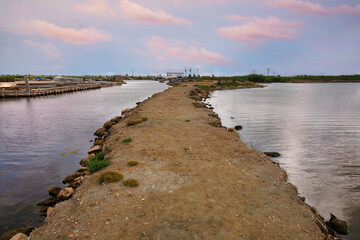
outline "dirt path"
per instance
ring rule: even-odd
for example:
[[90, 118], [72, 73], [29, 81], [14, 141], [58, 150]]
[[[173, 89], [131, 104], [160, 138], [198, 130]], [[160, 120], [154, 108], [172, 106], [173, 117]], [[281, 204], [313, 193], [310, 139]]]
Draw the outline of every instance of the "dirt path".
[[[188, 94], [192, 88], [188, 83], [188, 87], [175, 87], [157, 95], [142, 103], [121, 122], [111, 128], [111, 135], [106, 141], [107, 156], [112, 157], [111, 165], [105, 170], [115, 170], [124, 175], [125, 179], [131, 177], [136, 178], [140, 184], [137, 188], [125, 187], [121, 182], [102, 185], [98, 183], [99, 172], [87, 177], [82, 185], [70, 200], [57, 204], [47, 224], [33, 232], [31, 239], [324, 239], [323, 235], [318, 227], [312, 214], [297, 197], [296, 189], [285, 181], [285, 172], [279, 168], [263, 153], [250, 148], [241, 142], [237, 133], [209, 125], [210, 122], [219, 121], [215, 118], [207, 115], [213, 112], [205, 108], [195, 108]], [[129, 128], [125, 123], [130, 120], [135, 120], [146, 116], [149, 120]], [[138, 166], [130, 167], [125, 164], [132, 159], [139, 162]], [[124, 143], [120, 140], [129, 137], [133, 138], [132, 143]]]

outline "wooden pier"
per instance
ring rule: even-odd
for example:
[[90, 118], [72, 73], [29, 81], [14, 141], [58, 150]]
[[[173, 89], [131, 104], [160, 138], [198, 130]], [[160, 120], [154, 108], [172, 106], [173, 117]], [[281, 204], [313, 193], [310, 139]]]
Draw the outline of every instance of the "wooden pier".
[[37, 89], [31, 89], [28, 93], [24, 90], [15, 90], [11, 91], [5, 90], [0, 90], [0, 97], [3, 98], [12, 98], [31, 97], [44, 96], [54, 94], [60, 94], [70, 92], [82, 91], [86, 90], [95, 89], [101, 88], [100, 84], [92, 83], [94, 84], [82, 84], [70, 86], [60, 87], [49, 88]]

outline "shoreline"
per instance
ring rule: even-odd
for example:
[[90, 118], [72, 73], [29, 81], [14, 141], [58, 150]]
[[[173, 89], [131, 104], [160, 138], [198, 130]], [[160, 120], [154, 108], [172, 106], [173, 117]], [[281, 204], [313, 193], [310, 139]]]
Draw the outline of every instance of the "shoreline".
[[[70, 180], [67, 182], [75, 188], [79, 187], [79, 189], [75, 192], [73, 197], [66, 201], [56, 204], [55, 209], [51, 209], [51, 213], [47, 212], [50, 217], [47, 221], [47, 223], [38, 229], [35, 230], [33, 234], [31, 234], [31, 239], [46, 239], [45, 235], [46, 236], [54, 236], [51, 234], [59, 235], [58, 230], [55, 234], [49, 229], [57, 226], [61, 228], [60, 225], [62, 225], [63, 229], [59, 231], [62, 232], [68, 232], [69, 229], [65, 228], [63, 224], [60, 224], [61, 220], [63, 217], [71, 217], [71, 216], [65, 216], [67, 215], [59, 216], [61, 211], [63, 211], [59, 209], [71, 209], [75, 211], [77, 211], [79, 215], [79, 216], [86, 217], [81, 213], [80, 213], [76, 210], [78, 209], [73, 209], [75, 205], [76, 206], [79, 207], [79, 203], [81, 207], [81, 205], [86, 204], [80, 200], [86, 192], [93, 191], [94, 188], [99, 188], [99, 187], [96, 183], [96, 179], [93, 179], [100, 174], [96, 173], [90, 175], [89, 176], [87, 172], [85, 177], [85, 171], [80, 171], [75, 175], [77, 176], [73, 176], [72, 181]], [[251, 162], [251, 163], [249, 164], [258, 164], [259, 160], [262, 163], [259, 165], [263, 165], [261, 164], [269, 165], [270, 163], [271, 168], [276, 165], [274, 161], [267, 157], [261, 155], [265, 155], [263, 153], [254, 149], [252, 149], [244, 145], [241, 141], [238, 134], [236, 132], [236, 137], [232, 136], [235, 134], [228, 131], [226, 131], [221, 125], [220, 120], [214, 113], [211, 109], [203, 108], [206, 106], [203, 104], [199, 104], [199, 103], [204, 97], [208, 97], [210, 91], [202, 90], [195, 90], [195, 92], [190, 93], [190, 90], [189, 90], [190, 96], [193, 95], [192, 98], [193, 99], [197, 101], [193, 102], [189, 97], [186, 97], [186, 103], [190, 100], [195, 110], [195, 112], [197, 112], [201, 111], [201, 114], [197, 113], [197, 114], [202, 115], [198, 117], [201, 118], [206, 118], [206, 125], [208, 125], [212, 128], [216, 129], [217, 132], [221, 131], [220, 136], [225, 137], [222, 135], [226, 135], [226, 139], [230, 138], [228, 137], [229, 133], [231, 139], [230, 144], [234, 144], [234, 141], [239, 143], [239, 147], [241, 147], [246, 160], [246, 161], [250, 161]], [[124, 134], [123, 131], [127, 132], [127, 130], [131, 130], [131, 129], [130, 127], [126, 126], [126, 122], [124, 121], [127, 121], [138, 118], [142, 115], [148, 115], [150, 114], [146, 114], [150, 112], [155, 109], [144, 109], [143, 106], [149, 102], [153, 102], [157, 100], [153, 100], [163, 95], [167, 93], [166, 92], [171, 91], [172, 90], [168, 89], [163, 92], [155, 94], [150, 98], [142, 102], [137, 104], [138, 106], [130, 110], [124, 111], [124, 113], [123, 117], [119, 117], [110, 121], [106, 122], [104, 126], [111, 124], [110, 128], [108, 130], [110, 131], [104, 131], [109, 133], [109, 136], [106, 136], [108, 134], [106, 133], [103, 134], [107, 137], [101, 137], [106, 141], [101, 143], [103, 144], [97, 146], [101, 146], [100, 148], [104, 150], [106, 156], [117, 157], [118, 157], [123, 154], [120, 150], [116, 145], [121, 145], [121, 150], [123, 150], [124, 150], [122, 145], [119, 140], [119, 136]], [[280, 186], [286, 188], [286, 192], [290, 192], [290, 194], [286, 193], [281, 193], [289, 196], [285, 196], [286, 198], [290, 197], [292, 203], [289, 205], [295, 204], [300, 206], [301, 211], [303, 211], [306, 209], [313, 212], [313, 214], [306, 213], [306, 220], [304, 221], [304, 225], [308, 225], [309, 229], [312, 229], [313, 234], [315, 235], [311, 235], [312, 237], [316, 235], [317, 237], [318, 235], [320, 240], [320, 234], [323, 238], [323, 235], [318, 233], [320, 232], [315, 229], [319, 230], [318, 227], [314, 228], [314, 224], [316, 227], [316, 223], [324, 231], [326, 231], [326, 227], [322, 220], [322, 223], [321, 220], [322, 217], [311, 207], [307, 207], [305, 206], [307, 205], [302, 202], [305, 200], [300, 197], [298, 197], [296, 187], [295, 187], [291, 184], [287, 182], [286, 172], [282, 169], [275, 167], [277, 169], [272, 169], [273, 173], [278, 176], [275, 184], [273, 185], [286, 185], [284, 186]], [[115, 164], [112, 159], [112, 164], [107, 168], [111, 169], [120, 170], [124, 170], [123, 162], [120, 160], [125, 160], [123, 159], [119, 160], [116, 160]], [[142, 155], [149, 155], [148, 149], [145, 153], [140, 152], [140, 156], [132, 151], [128, 153], [126, 151], [124, 155], [120, 158], [131, 159], [131, 156], [136, 156], [140, 158], [141, 158]], [[301, 227], [300, 228], [299, 236], [300, 238], [298, 239], [307, 239], [309, 231], [301, 231], [305, 228]], [[183, 177], [182, 175], [178, 176], [174, 176], [177, 174], [171, 177], [175, 179], [180, 181], [181, 183], [186, 182], [189, 180], [187, 176]], [[140, 195], [144, 193], [143, 184], [141, 180], [140, 183], [140, 187], [133, 190], [135, 192], [140, 193]], [[181, 150], [177, 149], [177, 151], [184, 151], [186, 155], [187, 154], [194, 150], [190, 147], [183, 147], [185, 148]], [[120, 197], [127, 198], [126, 194], [120, 193], [116, 193], [115, 195], [117, 200]], [[112, 187], [116, 189], [109, 189], [112, 191], [128, 191], [126, 190], [127, 189]], [[149, 118], [149, 121], [147, 121], [143, 124], [138, 124], [141, 125], [153, 125], [148, 122], [152, 122], [152, 118]], [[154, 175], [157, 170], [159, 170], [159, 167], [157, 166], [156, 167], [152, 166], [152, 170], [156, 171], [149, 175]], [[167, 186], [170, 190], [166, 189], [165, 191], [167, 194], [171, 193], [173, 188], [171, 186]], [[171, 101], [177, 101], [181, 99], [172, 98], [170, 95], [167, 99]], [[255, 162], [252, 162], [250, 158], [246, 155], [249, 155], [253, 157], [258, 158]], [[127, 175], [131, 176], [135, 174], [136, 177], [136, 175], [132, 170], [134, 169], [126, 169], [131, 172]], [[81, 187], [77, 186], [75, 187], [74, 183], [77, 178], [78, 183], [82, 185]], [[231, 153], [237, 157], [239, 157], [239, 156], [239, 155], [238, 151], [233, 152]], [[169, 141], [173, 141], [175, 136], [171, 135]], [[90, 155], [93, 152], [99, 151], [94, 149], [89, 151]], [[156, 158], [154, 158], [148, 161], [154, 162], [157, 162]], [[110, 187], [111, 184], [104, 186], [100, 186], [100, 188]], [[232, 162], [228, 163], [228, 164], [237, 166], [236, 165], [239, 163], [233, 163]], [[160, 146], [160, 148], [164, 151], [166, 151], [166, 147], [164, 150], [164, 146]], [[184, 88], [180, 88], [176, 86], [173, 88], [179, 88], [176, 90], [181, 90]], [[188, 120], [191, 121], [187, 123], [187, 125], [191, 125], [193, 121]], [[184, 87], [187, 91], [189, 88], [192, 89], [192, 87]], [[76, 237], [75, 235], [71, 234], [67, 236], [73, 235], [69, 238]], [[304, 215], [304, 213], [297, 212], [297, 214], [302, 215]], [[136, 134], [138, 134], [141, 138], [141, 133], [137, 132]], [[176, 181], [174, 182], [178, 185], [183, 185], [181, 184], [180, 184]], [[201, 232], [207, 232], [203, 228]], [[256, 185], [261, 185], [260, 182], [255, 184]], [[212, 91], [219, 90], [221, 89], [213, 89], [215, 90], [210, 90]], [[158, 121], [161, 120], [168, 120], [166, 119], [158, 119]], [[143, 126], [145, 131], [147, 126]], [[96, 202], [95, 206], [99, 204], [100, 203]], [[97, 236], [98, 236], [102, 233], [99, 232]], [[177, 95], [177, 97], [181, 97], [181, 95]], [[205, 111], [205, 114], [208, 116], [203, 116]], [[147, 170], [141, 169], [139, 170], [143, 171]], [[88, 206], [92, 206], [92, 204], [88, 204]], [[137, 128], [142, 128], [142, 126], [138, 126], [139, 127]], [[157, 152], [154, 149], [150, 151], [154, 151]], [[172, 153], [176, 155], [179, 153]], [[68, 178], [74, 174], [68, 176], [67, 178]], [[204, 123], [200, 124], [204, 126]], [[92, 197], [90, 194], [88, 197]], [[257, 224], [255, 221], [253, 224]], [[70, 196], [74, 193], [71, 193], [70, 195]], [[223, 89], [226, 90], [230, 90], [228, 89]], [[133, 128], [138, 127], [134, 126]], [[146, 161], [143, 163], [146, 164]], [[156, 166], [158, 163], [155, 163]], [[186, 122], [188, 121], [186, 118]], [[166, 167], [164, 168], [168, 168], [170, 167]], [[260, 186], [256, 186], [254, 187], [258, 187]], [[191, 192], [189, 188], [188, 190]], [[62, 235], [60, 236], [64, 236], [66, 235]], [[168, 177], [167, 175], [165, 178]], [[164, 191], [163, 189], [160, 190]], [[259, 218], [261, 219], [260, 215]], [[114, 163], [115, 166], [113, 166]], [[84, 168], [81, 169], [84, 170]], [[256, 177], [259, 178], [259, 176]], [[137, 204], [139, 204], [138, 201]], [[312, 221], [309, 220], [312, 219]], [[183, 83], [182, 86], [184, 85]], [[133, 144], [128, 144], [131, 145]], [[142, 163], [144, 162], [139, 162]], [[173, 170], [175, 169], [170, 169]], [[128, 174], [123, 174], [126, 175]], [[241, 215], [243, 214], [238, 214]], [[200, 230], [202, 229], [197, 229]], [[170, 234], [172, 233], [167, 233]], [[84, 236], [86, 235], [81, 235]]]

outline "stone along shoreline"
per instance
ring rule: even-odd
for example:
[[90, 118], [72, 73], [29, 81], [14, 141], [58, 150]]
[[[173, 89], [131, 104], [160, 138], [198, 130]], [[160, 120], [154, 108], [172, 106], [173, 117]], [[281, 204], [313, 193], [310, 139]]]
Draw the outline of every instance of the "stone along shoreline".
[[[101, 171], [85, 175], [81, 173], [67, 181], [74, 188], [78, 187], [74, 193], [63, 190], [60, 197], [70, 199], [59, 203], [50, 211], [46, 224], [32, 232], [31, 239], [324, 239], [324, 234], [320, 231], [318, 217], [303, 202], [297, 195], [297, 189], [287, 181], [286, 172], [281, 169], [265, 154], [249, 147], [240, 141], [239, 135], [231, 129], [222, 128], [219, 118], [209, 109], [205, 108], [190, 96], [190, 92], [194, 93], [192, 83], [166, 90], [141, 103], [133, 110], [124, 112], [122, 119], [118, 118], [105, 124], [104, 129], [98, 131], [97, 146], [88, 153], [103, 151], [106, 158], [110, 158], [110, 165]], [[103, 172], [116, 171], [118, 178], [111, 183], [99, 183], [105, 181]], [[138, 183], [137, 187], [126, 186], [130, 183]], [[81, 161], [85, 165], [88, 159]]]

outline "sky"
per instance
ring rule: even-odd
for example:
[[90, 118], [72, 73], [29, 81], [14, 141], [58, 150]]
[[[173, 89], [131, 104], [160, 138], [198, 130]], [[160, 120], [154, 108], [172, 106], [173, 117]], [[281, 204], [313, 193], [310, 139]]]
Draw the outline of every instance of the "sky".
[[0, 74], [21, 74], [102, 75], [123, 74], [148, 75], [163, 74], [168, 71], [183, 71], [192, 67], [192, 72], [204, 75], [242, 75], [252, 73], [267, 74], [268, 68], [271, 75], [299, 75], [306, 74], [321, 75], [360, 74], [360, 2], [356, 0], [75, 0], [0, 0]]

